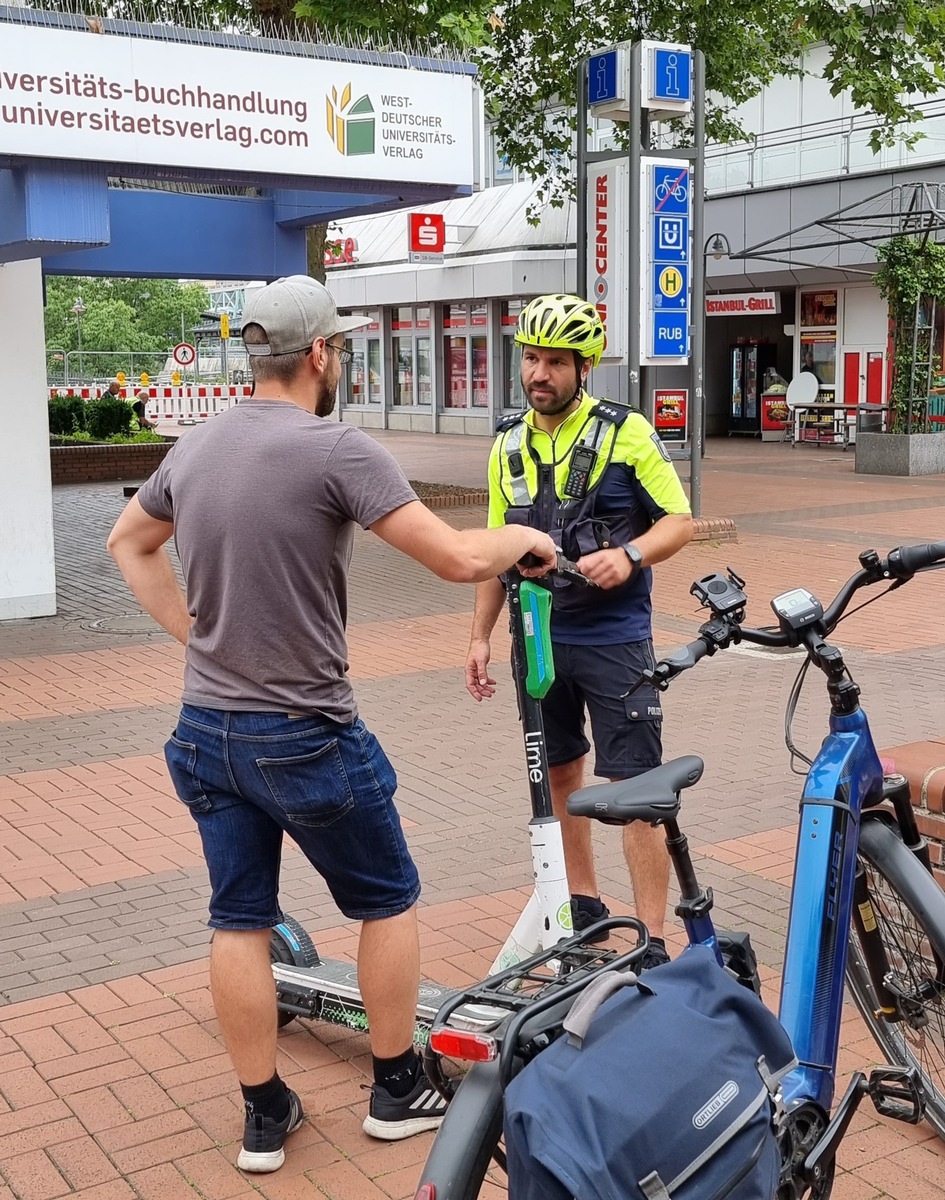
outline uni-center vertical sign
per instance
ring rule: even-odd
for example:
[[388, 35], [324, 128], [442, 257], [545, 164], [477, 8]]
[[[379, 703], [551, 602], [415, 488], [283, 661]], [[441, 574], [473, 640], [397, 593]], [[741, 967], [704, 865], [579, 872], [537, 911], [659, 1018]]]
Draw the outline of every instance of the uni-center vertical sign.
[[644, 268], [641, 272], [641, 360], [646, 365], [687, 364], [689, 355], [689, 327], [691, 308], [691, 172], [688, 160], [678, 160], [643, 158], [641, 162], [641, 243]]
[[595, 163], [587, 171], [587, 273], [589, 284], [589, 300], [598, 309], [607, 338], [602, 361], [613, 364], [626, 362], [628, 345], [628, 295], [630, 283], [627, 267], [629, 215], [629, 161], [624, 158]]

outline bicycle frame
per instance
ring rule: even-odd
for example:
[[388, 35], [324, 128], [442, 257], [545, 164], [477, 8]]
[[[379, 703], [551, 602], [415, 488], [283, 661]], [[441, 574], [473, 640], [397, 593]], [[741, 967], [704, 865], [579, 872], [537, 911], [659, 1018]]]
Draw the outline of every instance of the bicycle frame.
[[782, 1097], [788, 1108], [808, 1098], [829, 1112], [833, 1102], [842, 1010], [847, 949], [852, 913], [860, 817], [864, 809], [882, 796], [883, 773], [865, 713], [859, 708], [849, 715], [830, 714], [830, 733], [813, 762], [803, 791], [780, 1002], [779, 1017], [794, 1044], [799, 1064], [782, 1082]]

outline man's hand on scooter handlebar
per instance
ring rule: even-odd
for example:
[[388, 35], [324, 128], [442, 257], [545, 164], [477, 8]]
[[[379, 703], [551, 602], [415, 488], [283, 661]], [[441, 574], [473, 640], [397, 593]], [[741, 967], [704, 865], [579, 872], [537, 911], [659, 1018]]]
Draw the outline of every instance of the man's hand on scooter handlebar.
[[549, 535], [535, 530], [535, 543], [531, 551], [523, 556], [516, 565], [523, 577], [530, 578], [536, 578], [547, 574], [557, 568], [560, 552]]
[[598, 586], [594, 581], [586, 576], [575, 563], [565, 557], [561, 551], [557, 549], [555, 565], [549, 569], [544, 566], [538, 567], [539, 560], [538, 556], [530, 554], [525, 555], [516, 566], [523, 577], [532, 577], [552, 573], [578, 584], [588, 587]]

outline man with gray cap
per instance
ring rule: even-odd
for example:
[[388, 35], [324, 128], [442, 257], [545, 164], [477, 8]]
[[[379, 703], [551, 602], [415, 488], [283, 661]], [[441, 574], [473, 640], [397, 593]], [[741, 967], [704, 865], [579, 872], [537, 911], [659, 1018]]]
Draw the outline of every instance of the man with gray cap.
[[[284, 1141], [303, 1119], [301, 1102], [276, 1073], [276, 1010], [268, 931], [283, 918], [278, 901], [280, 852], [287, 833], [323, 877], [345, 917], [362, 921], [357, 972], [369, 1019], [375, 1077], [365, 1131], [392, 1141], [438, 1126], [444, 1104], [426, 1082], [412, 1041], [419, 974], [416, 904], [420, 887], [393, 802], [396, 775], [379, 745], [360, 720], [347, 672], [346, 584], [356, 522], [446, 580], [471, 583], [491, 579], [531, 552], [543, 563], [528, 573], [541, 574], [555, 564], [554, 544], [546, 534], [520, 527], [455, 532], [420, 503], [392, 456], [358, 428], [323, 419], [332, 412], [342, 365], [348, 358], [344, 334], [367, 323], [363, 318], [340, 318], [328, 290], [307, 276], [291, 276], [262, 289], [245, 305], [242, 333], [255, 379], [255, 395], [184, 436], [122, 513], [109, 538], [109, 549], [142, 607], [186, 647], [183, 708], [164, 752], [175, 788], [197, 823], [210, 873], [211, 985], [216, 1012], [247, 1108], [239, 1168], [256, 1172], [274, 1171], [284, 1162]], [[185, 599], [163, 546], [174, 535], [185, 581]]]

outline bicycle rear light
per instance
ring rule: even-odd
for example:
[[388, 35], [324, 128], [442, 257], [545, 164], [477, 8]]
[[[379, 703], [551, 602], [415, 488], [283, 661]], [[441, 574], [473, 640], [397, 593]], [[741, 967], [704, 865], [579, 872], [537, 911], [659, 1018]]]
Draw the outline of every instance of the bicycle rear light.
[[447, 1028], [442, 1028], [431, 1031], [429, 1042], [432, 1049], [440, 1055], [465, 1061], [482, 1062], [492, 1061], [497, 1057], [498, 1047], [494, 1038], [486, 1034]]
[[415, 1196], [414, 1200], [436, 1200], [435, 1186], [432, 1184], [425, 1184], [420, 1187]]

